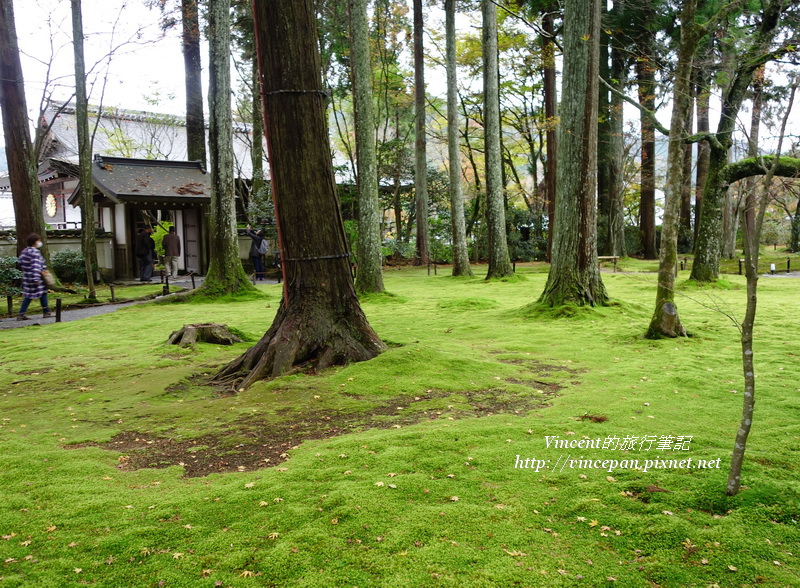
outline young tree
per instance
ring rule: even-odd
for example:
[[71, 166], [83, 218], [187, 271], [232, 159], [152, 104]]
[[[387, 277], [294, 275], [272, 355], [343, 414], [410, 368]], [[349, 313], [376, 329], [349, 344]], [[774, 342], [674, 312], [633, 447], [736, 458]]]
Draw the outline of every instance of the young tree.
[[257, 50], [259, 58], [264, 115], [276, 216], [284, 277], [284, 295], [272, 326], [255, 346], [218, 372], [217, 381], [234, 381], [238, 387], [246, 387], [259, 379], [278, 376], [301, 364], [313, 364], [317, 369], [375, 357], [386, 347], [372, 329], [359, 305], [351, 275], [345, 235], [337, 196], [327, 129], [313, 0], [255, 0], [254, 11]]
[[487, 203], [486, 214], [488, 234], [488, 262], [487, 279], [500, 278], [513, 275], [513, 268], [509, 257], [506, 232], [505, 203], [503, 191], [502, 166], [500, 134], [499, 83], [497, 32], [497, 6], [494, 0], [481, 0], [483, 21], [482, 32], [484, 106], [484, 147]]
[[247, 291], [253, 288], [247, 278], [239, 257], [237, 236], [233, 170], [234, 166], [232, 126], [230, 67], [230, 0], [210, 0], [208, 4], [209, 76], [209, 89], [208, 93], [210, 118], [209, 139], [210, 146], [211, 194], [209, 233], [209, 266], [206, 278], [199, 292], [207, 296], [216, 296]]
[[558, 140], [558, 170], [556, 194], [556, 209], [552, 260], [546, 286], [539, 300], [540, 305], [554, 307], [566, 304], [587, 305], [605, 305], [608, 297], [599, 272], [596, 248], [596, 180], [598, 84], [600, 21], [600, 0], [566, 0], [564, 4], [564, 68], [562, 82], [561, 118]]
[[731, 181], [756, 174], [763, 175], [763, 189], [758, 200], [754, 198], [749, 199], [750, 203], [757, 207], [753, 214], [745, 213], [743, 238], [747, 285], [747, 304], [744, 318], [740, 326], [744, 390], [742, 414], [733, 449], [725, 493], [730, 496], [737, 494], [741, 485], [741, 472], [747, 441], [751, 428], [754, 414], [756, 377], [755, 372], [753, 342], [753, 335], [757, 306], [757, 297], [759, 246], [762, 227], [768, 201], [769, 185], [775, 175], [797, 175], [800, 169], [798, 160], [782, 162], [780, 156], [782, 142], [797, 88], [797, 81], [792, 87], [789, 101], [782, 125], [776, 156], [770, 159], [752, 158], [747, 165], [740, 165], [738, 170], [728, 170], [727, 179]]
[[372, 64], [370, 56], [367, 0], [349, 0], [351, 65], [356, 139], [358, 208], [358, 240], [357, 257], [358, 267], [355, 284], [358, 292], [384, 292], [382, 274], [381, 217], [379, 205], [373, 105]]
[[12, 0], [0, 0], [0, 108], [2, 116], [10, 183], [12, 187], [12, 200], [14, 205], [18, 253], [26, 247], [26, 237], [33, 232], [42, 236], [43, 246], [43, 254], [48, 260], [46, 235], [42, 211], [42, 201], [38, 175], [37, 163], [32, 149], [22, 73]]
[[424, 23], [422, 5], [422, 0], [413, 0], [413, 19], [415, 95], [415, 127], [416, 131], [415, 148], [415, 171], [414, 178], [416, 201], [416, 252], [417, 262], [422, 265], [426, 265], [430, 259], [428, 219], [427, 153], [426, 142], [426, 93], [424, 77], [424, 50], [423, 43]]
[[453, 263], [452, 276], [472, 276], [466, 241], [464, 210], [459, 143], [456, 50], [455, 0], [445, 0], [447, 85], [448, 152], [449, 158], [449, 188], [451, 208], [451, 221], [453, 252]]
[[92, 176], [92, 142], [89, 135], [88, 114], [88, 99], [86, 91], [86, 78], [83, 39], [84, 39], [82, 20], [81, 0], [71, 0], [75, 85], [77, 131], [79, 158], [79, 178], [82, 195], [81, 205], [82, 247], [85, 263], [85, 272], [89, 301], [97, 301], [93, 267], [93, 262], [96, 256], [95, 221], [94, 186]]

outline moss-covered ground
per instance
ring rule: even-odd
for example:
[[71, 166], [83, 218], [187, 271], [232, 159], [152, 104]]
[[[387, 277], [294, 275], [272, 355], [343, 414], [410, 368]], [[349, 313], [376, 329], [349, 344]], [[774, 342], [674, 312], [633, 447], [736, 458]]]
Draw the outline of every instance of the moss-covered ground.
[[[481, 266], [473, 279], [427, 275], [426, 269], [386, 269], [388, 295], [368, 296], [362, 303], [371, 323], [390, 348], [372, 361], [314, 374], [297, 373], [232, 395], [205, 385], [207, 375], [245, 350], [268, 328], [280, 298], [280, 286], [258, 286], [265, 298], [213, 303], [143, 304], [81, 321], [0, 331], [0, 586], [237, 586], [707, 586], [800, 586], [800, 411], [798, 278], [762, 278], [756, 331], [757, 407], [743, 472], [744, 489], [736, 498], [723, 495], [742, 399], [739, 333], [731, 317], [742, 317], [745, 301], [744, 278], [726, 275], [722, 287], [698, 288], [679, 275], [677, 304], [690, 339], [652, 341], [643, 339], [655, 299], [655, 276], [645, 264], [626, 259], [620, 266], [639, 273], [602, 274], [615, 305], [556, 319], [525, 312], [545, 286], [546, 265], [517, 265], [519, 280], [485, 283]], [[251, 341], [229, 347], [202, 344], [185, 350], [163, 344], [183, 323], [224, 322]]]

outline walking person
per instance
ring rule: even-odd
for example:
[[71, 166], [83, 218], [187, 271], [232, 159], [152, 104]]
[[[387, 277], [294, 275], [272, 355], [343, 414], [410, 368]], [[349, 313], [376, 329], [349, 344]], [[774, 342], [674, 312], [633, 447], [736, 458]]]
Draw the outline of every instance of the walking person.
[[264, 237], [265, 234], [263, 229], [257, 231], [253, 231], [250, 225], [247, 225], [247, 234], [252, 240], [249, 255], [253, 264], [256, 280], [262, 279], [266, 278], [262, 257], [268, 250], [267, 242]]
[[144, 228], [140, 228], [137, 235], [135, 246], [136, 255], [139, 262], [139, 266], [140, 281], [145, 282], [151, 282], [152, 278], [155, 255], [155, 243], [151, 236], [152, 229], [149, 226]]
[[43, 273], [47, 271], [45, 259], [38, 250], [43, 246], [40, 235], [33, 233], [27, 237], [26, 242], [28, 246], [20, 253], [19, 260], [22, 271], [23, 299], [17, 320], [28, 320], [26, 313], [31, 301], [38, 298], [41, 304], [44, 318], [51, 317], [47, 296], [48, 288]]
[[165, 235], [162, 241], [165, 256], [164, 263], [166, 270], [172, 278], [178, 278], [179, 260], [181, 252], [181, 243], [174, 226], [170, 226], [167, 235]]

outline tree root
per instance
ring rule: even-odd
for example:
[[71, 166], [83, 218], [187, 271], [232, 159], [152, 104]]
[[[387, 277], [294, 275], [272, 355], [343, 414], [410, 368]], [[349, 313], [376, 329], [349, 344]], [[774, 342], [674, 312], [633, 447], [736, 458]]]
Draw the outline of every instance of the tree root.
[[217, 372], [211, 382], [217, 384], [232, 385], [239, 389], [245, 389], [256, 381], [277, 377], [298, 368], [320, 370], [333, 366], [368, 360], [379, 354], [386, 345], [379, 339], [360, 312], [349, 317], [336, 320], [313, 312], [304, 313], [299, 307], [288, 313], [282, 309], [265, 335], [256, 345]]

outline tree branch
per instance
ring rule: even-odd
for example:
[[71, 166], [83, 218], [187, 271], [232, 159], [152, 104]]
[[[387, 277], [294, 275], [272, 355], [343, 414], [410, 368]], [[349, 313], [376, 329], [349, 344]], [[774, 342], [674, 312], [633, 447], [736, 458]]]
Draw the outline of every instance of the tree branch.
[[655, 128], [661, 133], [668, 137], [670, 133], [669, 129], [664, 126], [658, 121], [654, 112], [644, 107], [639, 103], [626, 95], [607, 81], [602, 76], [598, 76], [601, 83], [611, 90], [614, 94], [620, 97], [646, 114], [649, 119], [653, 122]]

